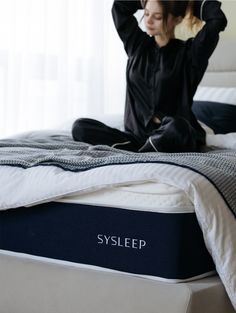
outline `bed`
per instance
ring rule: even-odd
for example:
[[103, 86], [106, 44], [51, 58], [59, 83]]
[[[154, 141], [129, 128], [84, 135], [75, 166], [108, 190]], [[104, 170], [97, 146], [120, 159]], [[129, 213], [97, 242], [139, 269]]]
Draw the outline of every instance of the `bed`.
[[[207, 142], [211, 149], [207, 154], [178, 154], [174, 155], [150, 153], [136, 154], [102, 146], [93, 147], [80, 143], [74, 143], [70, 138], [67, 130], [33, 132], [0, 141], [0, 250], [0, 300], [1, 312], [85, 313], [100, 312], [190, 313], [198, 312], [231, 313], [236, 307], [236, 267], [235, 262], [236, 208], [235, 187], [236, 133], [214, 135], [207, 127]], [[213, 97], [218, 89], [224, 102], [232, 109], [236, 87], [236, 64], [230, 56], [222, 63], [218, 61], [227, 44], [229, 53], [236, 49], [235, 43], [223, 42], [218, 46], [195, 100], [202, 102], [218, 102]]]

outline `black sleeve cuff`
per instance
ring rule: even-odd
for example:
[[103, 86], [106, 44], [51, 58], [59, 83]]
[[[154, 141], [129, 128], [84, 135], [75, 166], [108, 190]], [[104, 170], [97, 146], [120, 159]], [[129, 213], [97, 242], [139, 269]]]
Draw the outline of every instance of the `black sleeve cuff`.
[[197, 0], [193, 2], [193, 15], [198, 18], [201, 19], [200, 16], [201, 7], [203, 3], [203, 0]]
[[221, 2], [216, 0], [196, 0], [195, 2], [194, 0], [193, 11], [193, 15], [203, 21], [213, 20], [217, 20], [222, 19], [226, 20], [226, 18], [222, 10], [221, 9]]
[[138, 10], [143, 9], [143, 7], [141, 3], [141, 0], [114, 0], [114, 4], [113, 5], [117, 4], [116, 3], [121, 6], [121, 7], [126, 8], [127, 12], [134, 13]]

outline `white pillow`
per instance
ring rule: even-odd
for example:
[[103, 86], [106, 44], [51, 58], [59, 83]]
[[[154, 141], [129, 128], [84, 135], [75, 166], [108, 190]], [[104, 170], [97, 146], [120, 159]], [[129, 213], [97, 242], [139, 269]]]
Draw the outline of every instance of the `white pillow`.
[[209, 101], [223, 103], [227, 104], [236, 105], [236, 87], [229, 88], [223, 87], [207, 87], [199, 86], [195, 94], [194, 99], [196, 101]]

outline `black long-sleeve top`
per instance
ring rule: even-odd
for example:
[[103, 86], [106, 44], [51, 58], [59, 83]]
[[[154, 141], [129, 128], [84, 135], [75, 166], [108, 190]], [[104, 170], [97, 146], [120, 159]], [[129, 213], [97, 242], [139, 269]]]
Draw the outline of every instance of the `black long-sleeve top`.
[[227, 20], [221, 8], [221, 3], [216, 0], [212, 0], [198, 1], [195, 10], [195, 16], [202, 19], [206, 23], [196, 36], [185, 41], [177, 39], [171, 39], [165, 46], [159, 47], [154, 38], [149, 36], [139, 28], [138, 23], [134, 15], [137, 10], [142, 9], [140, 0], [115, 0], [112, 9], [112, 13], [115, 26], [120, 37], [123, 42], [128, 58], [126, 73], [126, 80], [127, 84], [124, 123], [125, 121], [125, 130], [132, 133], [144, 141], [156, 126], [151, 119], [155, 116], [181, 116], [187, 119], [196, 130], [198, 145], [205, 145], [205, 132], [198, 123], [191, 109], [195, 92], [208, 66], [208, 60], [216, 47], [219, 39], [219, 32], [224, 30], [227, 24]]

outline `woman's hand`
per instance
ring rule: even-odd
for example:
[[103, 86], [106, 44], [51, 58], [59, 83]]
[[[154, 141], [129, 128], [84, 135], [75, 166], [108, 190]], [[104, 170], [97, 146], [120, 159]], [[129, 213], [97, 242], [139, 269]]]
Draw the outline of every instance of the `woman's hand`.
[[161, 124], [161, 120], [157, 117], [155, 117], [157, 116], [153, 117], [152, 121], [156, 124]]

